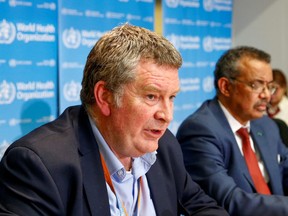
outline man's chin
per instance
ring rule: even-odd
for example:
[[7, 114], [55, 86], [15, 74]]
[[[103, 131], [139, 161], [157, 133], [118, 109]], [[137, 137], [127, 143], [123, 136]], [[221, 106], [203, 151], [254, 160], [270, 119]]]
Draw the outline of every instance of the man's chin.
[[156, 143], [154, 142], [149, 145], [150, 146], [148, 150], [147, 148], [147, 152], [152, 153], [150, 152], [155, 152], [158, 148], [159, 147], [158, 142], [158, 140]]
[[265, 115], [266, 111], [256, 111], [258, 112], [254, 114], [252, 118], [253, 119], [257, 119], [263, 117]]

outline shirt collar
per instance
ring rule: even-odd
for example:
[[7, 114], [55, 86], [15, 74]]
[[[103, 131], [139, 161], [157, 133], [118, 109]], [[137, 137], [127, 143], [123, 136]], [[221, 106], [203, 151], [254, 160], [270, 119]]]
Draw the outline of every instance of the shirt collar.
[[250, 131], [250, 121], [248, 121], [246, 125], [243, 125], [232, 116], [231, 114], [219, 100], [218, 101], [222, 110], [223, 111], [226, 118], [233, 132], [234, 133], [242, 127], [243, 127], [247, 128], [248, 131]]
[[[111, 150], [100, 132], [90, 116], [89, 117], [90, 125], [91, 125], [94, 136], [98, 144], [101, 155], [103, 156], [109, 171], [109, 172], [113, 179], [119, 182], [124, 180], [127, 174], [126, 170], [122, 164]], [[156, 152], [147, 153], [140, 157], [134, 158], [133, 157], [132, 168], [132, 174], [137, 180], [140, 176], [144, 175], [148, 172], [150, 168], [155, 162], [157, 158], [156, 156], [157, 152], [155, 151]]]

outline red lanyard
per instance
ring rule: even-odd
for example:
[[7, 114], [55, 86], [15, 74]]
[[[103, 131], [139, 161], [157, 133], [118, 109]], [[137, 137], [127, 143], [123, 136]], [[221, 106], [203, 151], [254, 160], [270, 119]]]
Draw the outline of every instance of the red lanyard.
[[[117, 198], [115, 189], [112, 182], [109, 171], [107, 167], [106, 163], [102, 155], [100, 154], [101, 161], [104, 172], [104, 176], [107, 183], [114, 194], [115, 194], [116, 198]], [[140, 177], [139, 180], [138, 192], [137, 201], [137, 212], [139, 209], [140, 205], [140, 201], [141, 189], [142, 177]], [[122, 208], [124, 212], [125, 215], [128, 216], [128, 214], [123, 202], [122, 203]], [[121, 207], [120, 205], [119, 207]]]

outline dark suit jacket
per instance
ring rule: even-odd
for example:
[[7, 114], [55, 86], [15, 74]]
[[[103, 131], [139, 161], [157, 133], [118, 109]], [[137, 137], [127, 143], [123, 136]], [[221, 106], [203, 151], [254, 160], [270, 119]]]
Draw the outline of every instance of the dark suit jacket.
[[205, 102], [199, 109], [185, 120], [179, 128], [176, 136], [181, 145], [183, 153], [185, 165], [193, 180], [199, 183], [206, 192], [227, 209], [230, 214], [234, 216], [250, 216], [254, 215], [258, 216], [262, 215], [269, 216], [284, 216], [288, 215], [288, 197], [282, 195], [287, 194], [288, 184], [288, 152], [281, 140], [278, 129], [275, 123], [267, 116], [251, 121], [251, 129], [252, 137], [256, 145], [259, 150], [270, 179], [270, 187], [274, 196], [267, 196], [254, 193], [256, 192], [250, 176], [243, 156], [240, 151], [233, 133], [227, 120], [216, 98]]
[[273, 119], [277, 125], [279, 129], [280, 133], [280, 135], [284, 144], [288, 147], [288, 128], [286, 123], [282, 119], [274, 118]]
[[[34, 216], [38, 215], [61, 216], [67, 215], [71, 216], [92, 215], [97, 216], [110, 215], [109, 202], [98, 148], [86, 113], [82, 107], [70, 107], [55, 121], [39, 128], [17, 141], [9, 147], [2, 159], [0, 166], [0, 215], [25, 215]], [[147, 174], [151, 194], [156, 210], [157, 215], [165, 216], [178, 214], [186, 209], [189, 215], [217, 215], [222, 216], [228, 214], [224, 210], [216, 206], [216, 202], [206, 195], [196, 183], [192, 181], [183, 164], [182, 152], [176, 139], [168, 130], [159, 142], [159, 147], [156, 161]]]

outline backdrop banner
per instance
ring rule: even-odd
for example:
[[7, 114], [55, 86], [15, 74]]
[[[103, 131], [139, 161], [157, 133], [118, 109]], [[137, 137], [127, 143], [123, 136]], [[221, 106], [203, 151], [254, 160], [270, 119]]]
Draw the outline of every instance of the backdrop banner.
[[5, 1], [0, 1], [0, 95], [0, 158], [10, 143], [37, 127], [56, 118], [58, 114], [57, 103], [57, 25], [57, 5], [56, 1], [49, 0], [49, 2], [40, 0], [34, 1]]
[[[63, 112], [66, 107], [81, 103], [79, 96], [83, 71], [87, 56], [97, 40], [110, 29], [126, 22], [154, 30], [154, 22], [155, 0], [107, 0], [103, 1], [91, 0], [78, 1], [74, 0], [64, 0], [60, 1], [52, 0], [2, 0], [0, 4], [1, 11], [0, 16], [0, 159], [5, 149], [15, 140], [37, 127], [54, 119]], [[174, 119], [170, 125], [170, 129], [175, 133], [183, 119], [196, 110], [204, 100], [214, 96], [215, 92], [213, 85], [213, 71], [216, 61], [222, 53], [231, 46], [232, 0], [162, 0], [163, 24], [163, 35], [170, 40], [181, 53], [183, 57], [183, 65], [180, 70], [181, 90], [175, 101]]]
[[80, 104], [80, 100], [79, 95], [81, 87], [81, 82], [84, 68], [87, 56], [97, 40], [106, 32], [114, 27], [127, 22], [153, 30], [154, 20], [154, 0], [138, 0], [130, 1], [108, 0], [103, 1], [95, 0], [89, 0], [81, 1], [80, 5], [78, 0], [64, 0], [59, 2], [59, 67], [60, 113], [68, 106]]
[[13, 1], [0, 1], [1, 12], [0, 17], [0, 124], [0, 159], [6, 149], [12, 142], [39, 126], [55, 119], [67, 106], [80, 104], [79, 95], [83, 70], [87, 55], [97, 40], [107, 31], [126, 22], [154, 30], [154, 0], [138, 0], [132, 1], [108, 0], [104, 1], [90, 0], [81, 1], [71, 0], [56, 1], [50, 0], [39, 0], [33, 1], [29, 0]]
[[214, 96], [215, 94], [213, 74], [215, 63], [223, 52], [231, 47], [232, 8], [232, 0], [178, 0], [174, 1], [166, 0], [162, 0], [163, 16], [163, 35], [171, 41], [180, 52], [183, 58], [183, 65], [179, 72], [180, 73], [181, 91], [175, 100], [174, 113], [174, 118], [169, 127], [175, 135], [178, 128], [181, 123], [187, 116], [191, 114], [201, 105], [203, 101]]

